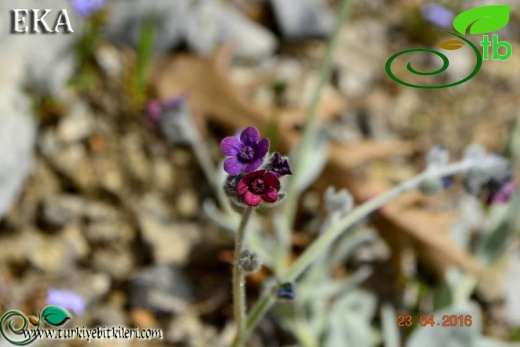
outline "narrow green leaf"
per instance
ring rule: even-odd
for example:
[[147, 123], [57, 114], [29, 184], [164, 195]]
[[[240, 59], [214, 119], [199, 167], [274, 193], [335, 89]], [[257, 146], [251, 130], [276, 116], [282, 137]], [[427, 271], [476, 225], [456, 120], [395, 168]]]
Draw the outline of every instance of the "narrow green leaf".
[[490, 5], [475, 8], [465, 11], [458, 15], [453, 21], [453, 25], [456, 30], [463, 35], [465, 35], [468, 28], [470, 28], [469, 34], [483, 34], [499, 30], [505, 26], [508, 22], [510, 17], [509, 12], [515, 8], [503, 5]]
[[71, 318], [70, 314], [64, 309], [58, 306], [47, 306], [43, 311], [41, 316], [45, 321], [51, 325], [55, 326], [59, 326], [61, 325], [66, 321]]

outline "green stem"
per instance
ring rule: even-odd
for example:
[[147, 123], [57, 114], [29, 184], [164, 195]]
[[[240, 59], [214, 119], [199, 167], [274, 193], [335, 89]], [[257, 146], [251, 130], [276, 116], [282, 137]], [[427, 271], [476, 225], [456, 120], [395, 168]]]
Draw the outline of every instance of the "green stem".
[[290, 181], [287, 190], [287, 198], [284, 204], [281, 224], [278, 228], [279, 243], [282, 248], [279, 253], [279, 257], [276, 268], [277, 272], [286, 268], [286, 261], [290, 246], [290, 240], [291, 226], [295, 217], [299, 195], [296, 185], [297, 179], [305, 170], [303, 158], [311, 148], [311, 140], [316, 130], [316, 121], [318, 108], [323, 89], [330, 79], [332, 70], [332, 61], [335, 52], [340, 31], [347, 19], [353, 0], [344, 0], [331, 38], [328, 43], [327, 48], [320, 70], [319, 79], [312, 96], [308, 109], [305, 125], [301, 139], [299, 142], [299, 148], [297, 156], [293, 161], [293, 176]]
[[246, 311], [245, 288], [245, 275], [240, 266], [240, 256], [243, 246], [245, 233], [247, 225], [253, 210], [253, 207], [247, 207], [243, 214], [235, 239], [235, 249], [233, 267], [233, 289], [234, 311], [234, 316], [236, 324], [236, 334], [232, 347], [239, 347], [243, 344], [246, 334]]
[[[280, 283], [291, 282], [296, 280], [312, 263], [317, 257], [321, 254], [345, 231], [359, 221], [386, 204], [404, 193], [417, 188], [420, 183], [425, 179], [440, 178], [449, 176], [469, 170], [472, 166], [468, 161], [461, 161], [434, 172], [424, 172], [415, 177], [410, 180], [404, 182], [392, 189], [367, 201], [353, 210], [347, 215], [331, 226], [313, 242], [291, 266], [285, 272], [279, 280]], [[275, 295], [276, 287], [272, 287], [270, 290], [266, 291], [254, 307], [251, 312], [247, 322], [247, 333], [250, 333], [259, 321], [276, 301]]]

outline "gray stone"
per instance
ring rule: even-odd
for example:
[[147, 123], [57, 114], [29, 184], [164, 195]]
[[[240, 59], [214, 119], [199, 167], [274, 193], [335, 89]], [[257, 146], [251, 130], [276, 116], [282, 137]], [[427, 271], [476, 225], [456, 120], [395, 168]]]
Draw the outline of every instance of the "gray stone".
[[0, 220], [4, 215], [16, 201], [20, 193], [25, 180], [28, 175], [32, 165], [32, 158], [36, 132], [33, 120], [25, 114], [12, 109], [11, 105], [5, 105], [0, 100]]
[[284, 38], [290, 40], [316, 38], [325, 38], [329, 36], [334, 28], [335, 20], [335, 15], [323, 0], [301, 0], [297, 2], [290, 0], [271, 0], [271, 2], [277, 21], [279, 27]]
[[34, 230], [25, 231], [21, 240], [24, 248], [24, 254], [33, 266], [47, 272], [61, 272], [71, 268], [81, 258], [86, 256], [89, 251], [89, 247], [78, 226], [71, 225], [58, 234], [48, 236]]
[[[75, 58], [72, 46], [77, 39], [83, 28], [83, 20], [76, 16], [68, 1], [38, 0], [21, 0], [16, 3], [16, 8], [37, 9], [49, 9], [53, 11], [47, 15], [46, 20], [52, 25], [59, 11], [65, 9], [69, 15], [74, 32], [73, 34], [37, 34], [29, 35], [21, 34], [13, 35], [9, 33], [10, 24], [1, 22], [0, 37], [2, 44], [2, 57], [15, 57], [15, 59], [8, 59], [10, 69], [14, 66], [21, 66], [24, 70], [31, 83], [31, 88], [43, 93], [55, 95], [60, 93], [71, 76], [75, 68]], [[9, 11], [14, 7], [11, 2], [1, 2], [0, 11], [6, 15], [2, 16], [2, 21], [10, 21]]]
[[167, 208], [162, 201], [155, 196], [149, 195], [140, 202], [136, 208], [139, 226], [141, 230], [143, 239], [151, 248], [153, 257], [157, 263], [167, 263], [184, 264], [188, 261], [188, 257], [193, 247], [197, 244], [201, 237], [200, 232], [196, 224], [184, 222], [178, 222], [172, 218]]
[[188, 12], [190, 1], [186, 0], [156, 0], [152, 1], [146, 0], [119, 0], [112, 3], [110, 18], [107, 27], [108, 33], [112, 40], [121, 43], [126, 44], [135, 48], [138, 46], [143, 27], [146, 20], [153, 22], [155, 34], [153, 41], [153, 49], [157, 52], [164, 52], [181, 43], [184, 35], [185, 27], [186, 23], [189, 19]]
[[77, 101], [72, 104], [68, 115], [60, 121], [57, 134], [62, 141], [66, 143], [77, 142], [88, 138], [94, 130], [94, 120], [88, 105], [83, 102]]
[[186, 309], [186, 305], [194, 300], [192, 285], [182, 271], [173, 265], [157, 265], [144, 269], [131, 280], [130, 289], [130, 306], [133, 308], [143, 308], [156, 313], [170, 313], [181, 312]]
[[48, 198], [43, 201], [43, 206], [42, 217], [45, 222], [58, 227], [62, 227], [71, 223], [78, 222], [82, 216], [85, 205], [85, 202], [83, 198], [70, 194], [58, 194], [60, 195], [55, 195]]
[[216, 48], [224, 42], [236, 39], [237, 46], [236, 53], [238, 57], [250, 59], [260, 59], [271, 55], [276, 47], [276, 39], [269, 31], [246, 18], [238, 11], [231, 6], [219, 0], [178, 0], [174, 1], [164, 0], [156, 0], [152, 2], [145, 0], [120, 0], [115, 2], [111, 8], [111, 14], [108, 26], [108, 31], [111, 39], [137, 48], [145, 20], [149, 20], [154, 23], [155, 36], [153, 42], [153, 49], [157, 52], [165, 52], [185, 41], [194, 52], [203, 55], [212, 54]]
[[236, 43], [236, 55], [242, 58], [257, 60], [269, 57], [274, 51], [277, 45], [276, 39], [270, 32], [245, 17], [236, 9], [222, 1], [210, 0], [196, 2], [190, 9], [190, 19], [187, 23], [186, 34], [186, 39], [191, 49], [201, 55], [207, 55], [213, 53], [218, 46], [226, 42], [232, 41]]
[[108, 247], [103, 247], [95, 248], [92, 255], [93, 265], [96, 270], [109, 274], [112, 277], [118, 279], [123, 279], [128, 277], [134, 266], [134, 257], [130, 249], [123, 245], [115, 245]]

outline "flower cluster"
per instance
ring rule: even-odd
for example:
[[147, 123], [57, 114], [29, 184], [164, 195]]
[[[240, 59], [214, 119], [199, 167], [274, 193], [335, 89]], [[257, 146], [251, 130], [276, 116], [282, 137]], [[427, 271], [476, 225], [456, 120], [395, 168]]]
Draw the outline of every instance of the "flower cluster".
[[221, 142], [221, 148], [224, 154], [230, 157], [224, 161], [224, 170], [230, 175], [226, 181], [225, 190], [227, 195], [231, 197], [234, 202], [243, 203], [254, 208], [262, 202], [273, 203], [279, 201], [281, 196], [279, 193], [281, 185], [279, 177], [292, 174], [287, 159], [282, 157], [279, 153], [274, 153], [268, 160], [264, 166], [264, 161], [269, 149], [270, 143], [267, 138], [261, 138], [258, 130], [253, 127], [248, 127], [242, 131], [239, 137], [231, 136], [224, 138]]

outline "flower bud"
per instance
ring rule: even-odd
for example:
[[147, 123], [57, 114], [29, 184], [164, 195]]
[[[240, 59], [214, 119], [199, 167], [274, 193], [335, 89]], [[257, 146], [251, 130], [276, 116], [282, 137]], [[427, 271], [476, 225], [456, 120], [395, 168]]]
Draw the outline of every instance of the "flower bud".
[[241, 252], [239, 262], [240, 268], [247, 274], [252, 274], [258, 271], [262, 266], [261, 260], [260, 260], [258, 255], [254, 252], [250, 252], [250, 251], [246, 249]]
[[294, 300], [296, 297], [296, 293], [294, 290], [294, 286], [292, 282], [286, 282], [288, 283], [281, 284], [277, 292], [277, 296], [279, 299]]

